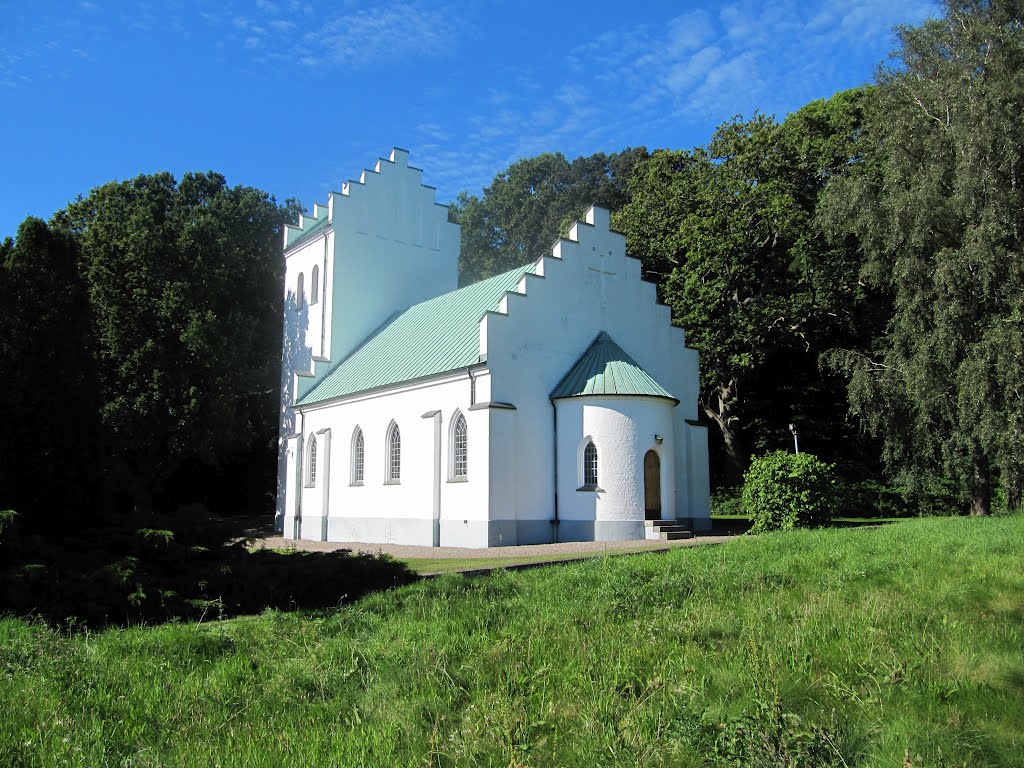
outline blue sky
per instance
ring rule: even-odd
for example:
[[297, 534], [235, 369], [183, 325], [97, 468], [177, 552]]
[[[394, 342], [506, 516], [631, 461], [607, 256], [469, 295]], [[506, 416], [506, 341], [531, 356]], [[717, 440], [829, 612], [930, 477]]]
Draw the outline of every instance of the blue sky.
[[940, 12], [933, 0], [727, 0], [723, 2], [557, 2], [461, 0], [457, 2], [313, 0], [75, 1], [39, 6], [19, 0], [0, 0], [0, 97], [3, 109], [0, 149], [0, 237], [12, 235], [26, 214], [44, 218], [98, 184], [156, 171], [217, 170], [231, 183], [258, 186], [279, 198], [296, 197], [308, 208], [397, 146], [407, 149], [442, 203], [464, 190], [477, 193], [514, 160], [554, 150], [571, 157], [633, 146], [688, 148], [707, 142], [715, 126], [735, 114], [786, 114], [810, 101], [871, 80], [875, 68], [894, 46], [893, 25], [917, 23]]

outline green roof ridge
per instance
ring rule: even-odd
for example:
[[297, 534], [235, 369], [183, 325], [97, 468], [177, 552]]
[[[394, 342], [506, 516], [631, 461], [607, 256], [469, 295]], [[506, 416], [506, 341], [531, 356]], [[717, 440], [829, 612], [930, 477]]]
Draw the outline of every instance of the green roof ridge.
[[678, 404], [679, 400], [671, 394], [655, 380], [602, 329], [591, 344], [574, 364], [551, 393], [551, 400], [591, 395], [630, 396], [649, 396], [667, 398]]
[[[289, 240], [285, 249], [289, 249], [311, 238], [328, 227], [331, 224], [325, 211], [323, 217], [315, 220], [311, 217], [304, 217], [304, 227], [289, 226], [288, 231]], [[305, 219], [310, 219], [313, 223], [307, 225]]]
[[532, 263], [411, 306], [378, 329], [336, 365], [298, 401], [297, 405], [308, 405], [465, 368], [480, 362], [479, 335], [480, 321], [486, 311], [496, 311], [504, 294], [514, 291], [525, 274], [535, 274], [536, 264]]

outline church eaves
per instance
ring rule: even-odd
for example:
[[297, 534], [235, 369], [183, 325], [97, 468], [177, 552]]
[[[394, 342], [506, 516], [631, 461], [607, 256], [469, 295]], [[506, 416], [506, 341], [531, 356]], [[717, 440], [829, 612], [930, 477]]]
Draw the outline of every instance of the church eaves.
[[678, 400], [659, 384], [630, 357], [606, 332], [602, 331], [550, 394], [551, 400], [592, 395], [625, 396], [649, 396], [667, 398], [678, 404]]
[[503, 296], [516, 288], [523, 276], [536, 271], [536, 264], [532, 263], [412, 306], [387, 323], [332, 370], [297, 403], [299, 407], [465, 368], [480, 362], [479, 323], [485, 312], [496, 310]]

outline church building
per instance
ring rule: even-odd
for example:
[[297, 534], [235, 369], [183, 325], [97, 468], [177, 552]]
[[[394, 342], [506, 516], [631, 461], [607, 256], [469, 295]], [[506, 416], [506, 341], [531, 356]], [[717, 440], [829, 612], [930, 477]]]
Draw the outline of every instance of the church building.
[[543, 259], [458, 289], [459, 229], [401, 149], [352, 181], [285, 233], [285, 307], [277, 522], [288, 539], [479, 547], [570, 541], [645, 539], [679, 521], [689, 528], [709, 527], [708, 433], [698, 422], [698, 354], [684, 344], [684, 331], [671, 323], [670, 309], [656, 301], [656, 286], [641, 279], [641, 263], [625, 254], [625, 238], [609, 228], [609, 212], [594, 206]]

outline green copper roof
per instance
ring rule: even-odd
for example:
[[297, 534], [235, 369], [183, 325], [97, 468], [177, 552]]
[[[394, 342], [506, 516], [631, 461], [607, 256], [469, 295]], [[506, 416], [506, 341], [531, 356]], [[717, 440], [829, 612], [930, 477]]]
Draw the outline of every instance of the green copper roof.
[[479, 363], [479, 322], [486, 311], [495, 310], [506, 292], [513, 291], [524, 275], [535, 271], [535, 264], [530, 264], [415, 305], [396, 316], [340, 363], [299, 401], [298, 405], [310, 404], [459, 369]]
[[303, 227], [289, 227], [287, 231], [287, 239], [286, 249], [292, 248], [300, 243], [310, 239], [327, 228], [330, 224], [327, 207], [323, 207], [318, 220], [307, 216], [303, 220]]
[[625, 351], [614, 342], [603, 330], [551, 393], [551, 399], [590, 395], [639, 396], [643, 395], [667, 398], [678, 404], [678, 400], [660, 385], [633, 360]]

